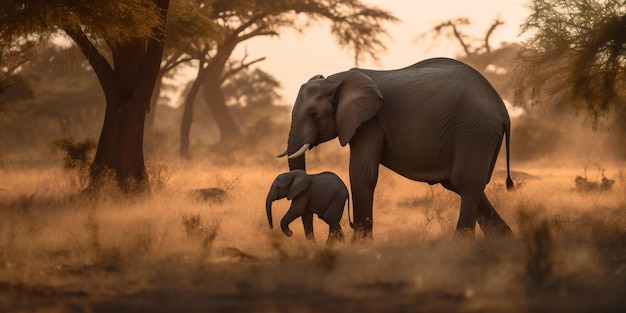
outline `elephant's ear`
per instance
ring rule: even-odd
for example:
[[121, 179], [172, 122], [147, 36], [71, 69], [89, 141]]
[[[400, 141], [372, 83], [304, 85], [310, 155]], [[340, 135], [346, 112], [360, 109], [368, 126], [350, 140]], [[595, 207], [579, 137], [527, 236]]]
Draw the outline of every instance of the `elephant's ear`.
[[[358, 71], [351, 70], [343, 73], [337, 74], [337, 78], [341, 80], [340, 84], [336, 93], [337, 107], [335, 117], [337, 133], [342, 146], [345, 146], [351, 140], [354, 135], [356, 130], [361, 124], [370, 119], [378, 112], [383, 102], [383, 97], [381, 92], [377, 85], [365, 74]], [[335, 77], [330, 76], [327, 80], [334, 80]]]
[[304, 171], [300, 170], [294, 170], [294, 176], [287, 192], [287, 200], [291, 200], [298, 196], [301, 193], [307, 189], [310, 183], [310, 177]]

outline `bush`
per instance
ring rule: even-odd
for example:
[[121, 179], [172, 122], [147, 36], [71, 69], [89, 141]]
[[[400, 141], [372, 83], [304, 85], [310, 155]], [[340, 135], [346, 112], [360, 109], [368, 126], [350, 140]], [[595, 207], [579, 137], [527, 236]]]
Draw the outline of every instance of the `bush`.
[[72, 137], [64, 137], [53, 141], [53, 145], [57, 147], [66, 152], [65, 163], [65, 168], [82, 168], [86, 167], [94, 149], [95, 149], [97, 145], [96, 141], [92, 138], [87, 138], [82, 141], [77, 141]]

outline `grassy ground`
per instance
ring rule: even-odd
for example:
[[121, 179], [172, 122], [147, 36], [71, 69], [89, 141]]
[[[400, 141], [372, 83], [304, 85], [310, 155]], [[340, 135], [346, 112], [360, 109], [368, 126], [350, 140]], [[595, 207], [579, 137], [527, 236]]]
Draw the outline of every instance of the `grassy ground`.
[[[514, 231], [515, 238], [487, 240], [477, 231], [477, 241], [464, 241], [453, 238], [460, 199], [442, 188], [410, 181], [382, 168], [375, 199], [373, 242], [324, 246], [328, 229], [319, 219], [315, 221], [316, 244], [306, 244], [300, 222], [293, 223], [294, 236], [288, 239], [277, 228], [270, 232], [264, 212], [264, 198], [271, 182], [287, 165], [269, 156], [235, 159], [223, 156], [187, 164], [150, 160], [149, 165], [153, 188], [152, 196], [136, 199], [84, 196], [79, 193], [85, 182], [74, 172], [63, 170], [59, 162], [5, 159], [0, 168], [0, 312], [383, 312], [619, 312], [626, 308], [626, 201], [626, 186], [622, 172], [625, 164], [607, 165], [605, 174], [616, 181], [611, 191], [578, 193], [574, 189], [574, 176], [583, 174], [580, 166], [552, 168], [533, 164], [515, 167], [517, 190], [506, 192], [502, 172], [498, 171], [486, 189], [491, 201]], [[310, 172], [332, 170], [348, 183], [346, 149], [337, 157], [322, 152], [309, 156]], [[190, 190], [215, 186], [228, 191], [222, 200], [206, 201], [191, 197]], [[274, 220], [281, 218], [290, 203], [285, 199], [274, 203]], [[352, 233], [344, 213], [343, 229], [349, 239]], [[588, 170], [589, 180], [597, 180], [595, 171]]]

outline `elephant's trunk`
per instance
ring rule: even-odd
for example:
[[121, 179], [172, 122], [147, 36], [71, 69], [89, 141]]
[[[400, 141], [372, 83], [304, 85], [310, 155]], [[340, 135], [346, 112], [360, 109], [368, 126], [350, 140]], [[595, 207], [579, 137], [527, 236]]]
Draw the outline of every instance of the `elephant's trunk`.
[[271, 191], [270, 191], [267, 196], [266, 203], [266, 212], [269, 225], [270, 229], [273, 229], [272, 208], [272, 202], [275, 200], [273, 195]]
[[[289, 155], [293, 155], [301, 149], [304, 143], [301, 137], [297, 137], [290, 133], [288, 141], [287, 154]], [[305, 152], [299, 156], [292, 158], [288, 158], [289, 169], [292, 170], [300, 169], [306, 171]]]
[[292, 170], [300, 169], [306, 171], [306, 168], [305, 155], [303, 155], [301, 156], [296, 158], [288, 159], [289, 169]]

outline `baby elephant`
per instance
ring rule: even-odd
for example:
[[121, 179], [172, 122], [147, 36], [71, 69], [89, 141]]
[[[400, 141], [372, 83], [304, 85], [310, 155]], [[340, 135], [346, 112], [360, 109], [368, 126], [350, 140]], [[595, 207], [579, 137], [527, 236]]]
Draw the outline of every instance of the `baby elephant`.
[[307, 239], [314, 240], [313, 225], [313, 213], [326, 222], [330, 228], [327, 244], [336, 241], [343, 240], [343, 233], [339, 224], [342, 217], [345, 203], [349, 200], [348, 191], [344, 183], [336, 174], [329, 172], [324, 172], [317, 174], [309, 175], [303, 170], [295, 170], [278, 175], [272, 184], [267, 196], [266, 209], [270, 229], [273, 229], [272, 212], [271, 206], [273, 201], [285, 198], [292, 201], [291, 205], [280, 224], [282, 230], [288, 237], [292, 236], [292, 232], [288, 227], [290, 223], [298, 217], [302, 217], [305, 234]]

